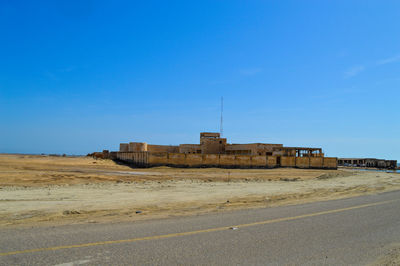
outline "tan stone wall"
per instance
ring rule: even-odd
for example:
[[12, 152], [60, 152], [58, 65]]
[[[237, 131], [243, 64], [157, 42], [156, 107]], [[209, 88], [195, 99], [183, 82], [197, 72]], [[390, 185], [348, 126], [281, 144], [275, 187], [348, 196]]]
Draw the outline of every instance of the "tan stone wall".
[[243, 152], [247, 153], [247, 154], [251, 155], [256, 148], [256, 145], [254, 144], [227, 144], [225, 148], [226, 151], [232, 154], [243, 154]]
[[212, 139], [213, 138], [207, 139], [209, 138], [203, 138], [205, 139], [201, 139], [201, 145], [202, 153], [205, 154], [220, 154], [225, 153], [226, 139], [222, 138]]
[[309, 157], [297, 157], [296, 160], [296, 167], [303, 168], [309, 168], [310, 162]]
[[250, 155], [266, 155], [267, 152], [272, 152], [274, 147], [281, 147], [284, 145], [280, 144], [273, 144], [255, 143], [252, 143], [248, 144], [227, 144], [225, 148], [225, 149], [228, 153], [235, 154], [244, 154], [239, 151], [246, 152]]
[[326, 168], [332, 168], [336, 169], [337, 167], [337, 158], [329, 157], [324, 157], [323, 160], [323, 167]]
[[281, 166], [284, 167], [295, 167], [296, 165], [296, 157], [282, 156], [281, 159]]
[[173, 153], [177, 153], [179, 152], [179, 148], [178, 146], [166, 145], [152, 145], [148, 144], [147, 147], [148, 152], [164, 152]]
[[229, 167], [230, 166], [234, 166], [236, 162], [235, 157], [235, 155], [220, 155], [220, 159], [219, 161], [221, 166]]
[[120, 147], [119, 151], [122, 152], [128, 152], [129, 150], [129, 144], [127, 143], [120, 143]]
[[280, 157], [280, 165], [278, 165], [277, 156], [241, 155], [234, 155], [202, 154], [165, 153], [132, 152], [113, 152], [113, 159], [117, 159], [144, 166], [161, 165], [170, 165], [196, 167], [203, 166], [239, 167], [247, 168], [248, 167], [262, 167], [271, 168], [280, 166], [285, 167], [312, 168], [322, 168], [337, 169], [337, 158], [321, 157]]
[[168, 164], [168, 158], [167, 153], [149, 153], [148, 160], [149, 164], [154, 165], [164, 165]]
[[267, 152], [271, 152], [272, 153], [274, 148], [281, 147], [284, 145], [282, 144], [268, 144], [260, 143], [255, 146], [255, 151], [253, 148], [252, 153], [252, 154], [257, 155], [266, 155]]
[[323, 166], [323, 157], [310, 157], [310, 167], [313, 168], [322, 168]]
[[254, 167], [266, 167], [267, 165], [267, 157], [265, 156], [260, 156], [254, 155], [256, 156], [251, 156], [251, 165]]
[[216, 132], [201, 132], [200, 134], [200, 138], [220, 138], [220, 133]]
[[251, 165], [251, 156], [249, 155], [236, 155], [235, 161], [235, 165], [245, 167], [250, 167]]
[[198, 144], [180, 144], [179, 147], [179, 153], [201, 153], [201, 146]]
[[211, 166], [218, 165], [220, 164], [219, 159], [219, 155], [217, 154], [204, 154], [203, 157], [203, 165], [207, 165]]
[[175, 165], [185, 165], [186, 163], [186, 159], [185, 154], [177, 153], [168, 153], [168, 164]]
[[277, 165], [277, 160], [276, 156], [267, 156], [267, 167], [271, 167], [269, 168], [276, 167]]
[[148, 153], [146, 152], [118, 152], [116, 156], [117, 159], [129, 162], [129, 163], [133, 163], [143, 165], [147, 165], [148, 163]]
[[201, 154], [186, 154], [186, 165], [191, 166], [201, 166], [203, 163], [203, 155]]
[[130, 142], [129, 145], [129, 149], [128, 147], [129, 152], [143, 152], [147, 151], [147, 143], [143, 142]]

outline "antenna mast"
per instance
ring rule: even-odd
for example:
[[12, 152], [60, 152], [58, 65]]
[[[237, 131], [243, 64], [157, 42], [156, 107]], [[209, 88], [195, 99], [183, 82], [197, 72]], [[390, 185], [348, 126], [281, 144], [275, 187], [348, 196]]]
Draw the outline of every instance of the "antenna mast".
[[223, 97], [221, 97], [221, 110], [220, 125], [220, 135], [222, 138], [223, 132]]

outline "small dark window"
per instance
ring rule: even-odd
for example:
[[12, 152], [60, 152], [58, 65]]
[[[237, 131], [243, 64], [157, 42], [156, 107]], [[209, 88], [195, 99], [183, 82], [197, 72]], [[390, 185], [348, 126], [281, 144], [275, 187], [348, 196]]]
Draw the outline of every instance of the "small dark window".
[[222, 141], [219, 141], [220, 144], [222, 144]]

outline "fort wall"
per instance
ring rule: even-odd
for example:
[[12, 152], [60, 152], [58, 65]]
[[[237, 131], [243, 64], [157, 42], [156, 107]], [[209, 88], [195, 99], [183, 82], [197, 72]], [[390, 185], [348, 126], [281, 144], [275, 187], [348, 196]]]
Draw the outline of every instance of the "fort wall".
[[144, 152], [148, 150], [148, 146], [147, 143], [143, 142], [130, 142], [128, 145], [128, 151], [131, 152]]
[[302, 157], [280, 156], [240, 155], [214, 154], [193, 154], [173, 153], [159, 152], [155, 153], [147, 152], [112, 152], [110, 156], [114, 159], [116, 159], [140, 166], [145, 167], [159, 166], [192, 167], [211, 167], [234, 168], [265, 168], [286, 167], [307, 168], [330, 169], [337, 169], [337, 158], [327, 157]]
[[148, 158], [148, 165], [154, 166], [165, 165], [168, 163], [168, 153], [149, 153]]
[[252, 157], [251, 158], [251, 166], [255, 168], [262, 168], [266, 166], [267, 164], [267, 157], [265, 156], [254, 156]]
[[222, 167], [231, 167], [235, 166], [235, 155], [229, 155], [225, 154], [223, 155], [219, 155], [219, 165]]
[[338, 161], [336, 157], [335, 158], [333, 157], [324, 157], [323, 164], [323, 168], [336, 168], [337, 170]]
[[283, 156], [285, 157], [281, 157], [281, 166], [284, 167], [295, 167], [296, 165], [296, 157], [289, 157]]
[[123, 152], [128, 152], [129, 150], [129, 144], [127, 143], [121, 143], [120, 146], [120, 151]]
[[149, 153], [145, 152], [116, 152], [115, 156], [111, 155], [115, 159], [116, 159], [130, 163], [140, 166], [148, 166], [149, 164]]
[[[216, 166], [220, 165], [219, 155], [215, 154], [204, 154], [202, 158], [202, 165], [207, 166]], [[189, 156], [191, 156], [190, 154]]]
[[308, 158], [310, 159], [310, 168], [317, 168], [321, 166], [319, 165], [323, 165], [323, 159], [325, 158], [321, 157], [312, 157]]
[[147, 151], [150, 152], [162, 152], [175, 153], [179, 153], [179, 146], [167, 145], [149, 145], [151, 144], [147, 145]]
[[296, 167], [301, 168], [310, 168], [310, 158], [308, 157], [297, 157], [296, 160]]

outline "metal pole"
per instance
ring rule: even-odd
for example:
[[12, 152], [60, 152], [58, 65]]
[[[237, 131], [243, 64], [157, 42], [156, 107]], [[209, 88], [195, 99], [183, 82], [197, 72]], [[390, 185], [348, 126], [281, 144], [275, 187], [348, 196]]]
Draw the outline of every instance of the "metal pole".
[[223, 97], [221, 97], [221, 111], [220, 126], [220, 135], [222, 138], [223, 132]]

